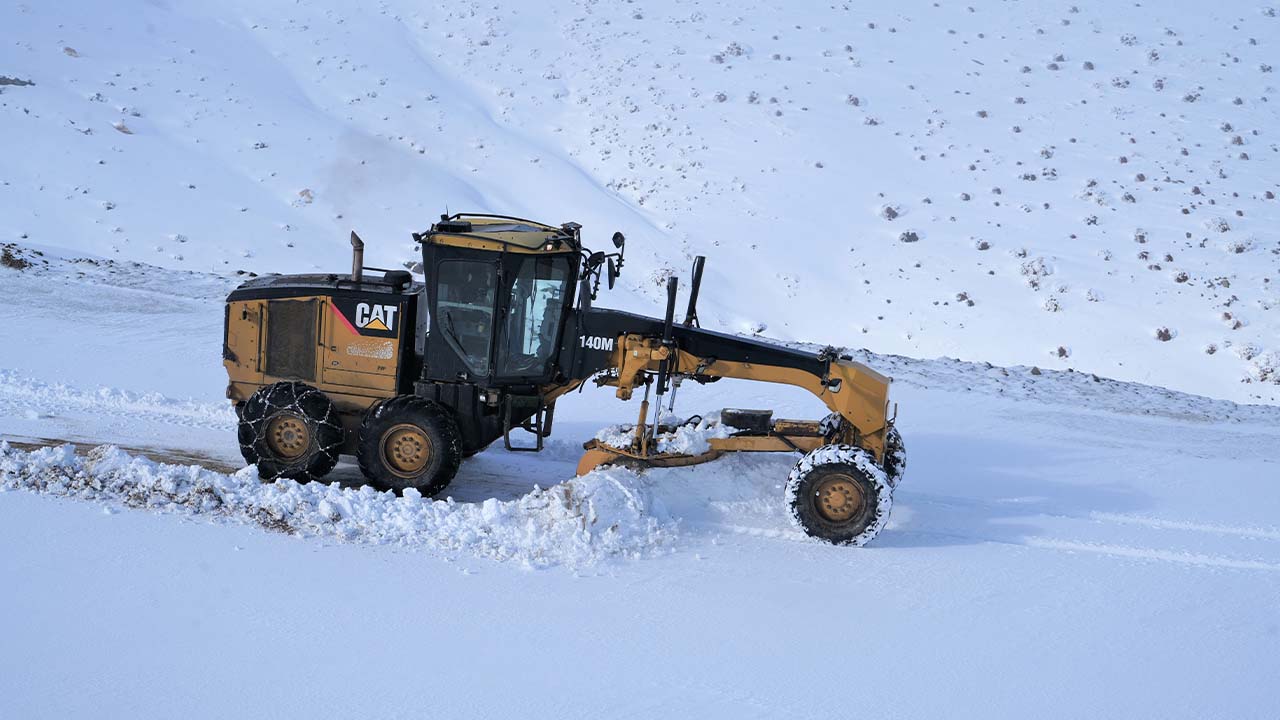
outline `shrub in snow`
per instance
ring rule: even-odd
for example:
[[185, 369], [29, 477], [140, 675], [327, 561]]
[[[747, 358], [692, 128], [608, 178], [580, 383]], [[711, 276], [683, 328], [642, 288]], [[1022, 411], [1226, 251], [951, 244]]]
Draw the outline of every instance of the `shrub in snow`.
[[1225, 233], [1230, 231], [1231, 227], [1229, 223], [1225, 218], [1219, 217], [1214, 217], [1204, 222], [1204, 225], [1207, 229], [1221, 233]]
[[1233, 353], [1242, 360], [1250, 361], [1259, 356], [1262, 352], [1261, 348], [1251, 343], [1236, 344], [1232, 349]]
[[899, 241], [905, 243], [913, 243], [919, 241], [919, 235], [914, 231], [905, 231], [899, 235]]
[[1235, 254], [1242, 254], [1252, 249], [1254, 243], [1252, 237], [1236, 238], [1229, 240], [1224, 244], [1224, 248], [1228, 253]]
[[1270, 351], [1257, 356], [1250, 362], [1249, 373], [1250, 377], [1256, 381], [1276, 384], [1280, 384], [1280, 353]]
[[1154, 332], [1154, 336], [1158, 341], [1167, 342], [1173, 339], [1176, 335], [1176, 331], [1170, 329], [1166, 327], [1159, 327]]
[[655, 270], [650, 273], [650, 281], [654, 284], [660, 287], [665, 287], [669, 278], [676, 274], [673, 268], [667, 267], [662, 267]]
[[11, 244], [6, 244], [0, 251], [0, 265], [15, 270], [21, 271], [31, 267], [32, 263], [20, 255], [16, 246]]
[[897, 207], [890, 205], [883, 205], [879, 212], [880, 217], [886, 220], [891, 221], [900, 216], [900, 212]]

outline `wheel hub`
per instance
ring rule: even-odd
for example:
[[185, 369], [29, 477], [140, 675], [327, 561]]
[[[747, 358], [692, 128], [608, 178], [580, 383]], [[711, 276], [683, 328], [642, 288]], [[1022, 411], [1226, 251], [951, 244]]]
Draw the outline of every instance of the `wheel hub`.
[[310, 445], [310, 432], [305, 422], [300, 416], [290, 413], [283, 413], [274, 417], [268, 422], [267, 431], [267, 445], [273, 453], [282, 459], [291, 460], [303, 455]]
[[421, 428], [412, 424], [400, 424], [391, 428], [383, 435], [381, 452], [386, 465], [394, 474], [405, 478], [418, 476], [430, 462], [433, 452], [431, 440]]
[[821, 482], [815, 490], [816, 509], [819, 515], [831, 522], [843, 523], [860, 514], [865, 504], [865, 496], [858, 482], [846, 475], [834, 475]]

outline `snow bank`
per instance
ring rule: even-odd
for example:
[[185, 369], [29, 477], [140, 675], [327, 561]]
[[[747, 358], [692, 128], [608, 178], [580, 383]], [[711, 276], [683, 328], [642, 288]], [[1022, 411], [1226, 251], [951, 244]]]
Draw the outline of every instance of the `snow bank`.
[[[657, 452], [662, 453], [689, 455], [698, 455], [710, 451], [709, 439], [726, 439], [739, 431], [737, 428], [721, 423], [719, 414], [715, 413], [699, 418], [697, 423], [685, 424], [677, 419], [674, 431], [657, 434]], [[602, 429], [596, 434], [595, 439], [602, 443], [616, 447], [625, 447], [633, 443], [636, 437], [636, 427], [630, 424], [609, 426]], [[664, 424], [671, 419], [663, 419]]]
[[235, 413], [229, 402], [173, 399], [156, 392], [140, 393], [106, 387], [87, 390], [60, 383], [49, 383], [26, 376], [13, 370], [0, 368], [0, 411], [10, 415], [61, 416], [76, 413], [91, 413], [96, 416], [144, 418], [179, 426], [233, 431], [236, 425]]
[[412, 490], [400, 497], [366, 487], [355, 489], [315, 483], [300, 485], [289, 480], [263, 485], [252, 467], [227, 475], [196, 466], [163, 464], [129, 454], [113, 446], [98, 446], [82, 456], [70, 444], [24, 452], [0, 441], [0, 490], [22, 489], [55, 496], [121, 503], [129, 507], [236, 521], [302, 537], [323, 536], [361, 544], [390, 544], [448, 553], [465, 553], [494, 560], [518, 562], [530, 567], [587, 565], [612, 557], [639, 558], [664, 550], [676, 536], [676, 524], [652, 498], [640, 476], [624, 469], [609, 468], [509, 501], [490, 500], [477, 504], [425, 499]]

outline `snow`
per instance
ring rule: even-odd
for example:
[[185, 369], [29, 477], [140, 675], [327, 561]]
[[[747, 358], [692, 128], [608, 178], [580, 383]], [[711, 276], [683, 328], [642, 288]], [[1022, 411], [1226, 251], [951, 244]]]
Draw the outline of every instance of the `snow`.
[[[686, 419], [666, 417], [662, 419], [661, 427], [674, 426], [669, 430], [658, 433], [656, 437], [656, 451], [661, 454], [690, 455], [699, 455], [710, 452], [710, 439], [723, 439], [731, 437], [740, 430], [721, 422], [720, 416], [718, 412], [691, 417]], [[635, 424], [605, 426], [596, 434], [594, 439], [604, 444], [620, 448], [626, 448], [632, 445], [637, 437]]]
[[[0, 12], [0, 284], [8, 308], [0, 342], [0, 717], [601, 717], [808, 717], [831, 708], [895, 718], [1271, 717], [1280, 701], [1280, 523], [1280, 273], [1275, 52], [1279, 14], [1255, 3], [906, 3], [847, 5], [682, 2], [509, 4], [161, 2], [11, 4]], [[597, 304], [657, 315], [666, 277], [707, 254], [699, 314], [707, 328], [771, 337], [803, 349], [838, 345], [888, 376], [911, 463], [882, 533], [864, 549], [815, 544], [793, 527], [784, 496], [795, 454], [734, 455], [698, 467], [573, 474], [583, 441], [639, 411], [595, 387], [559, 400], [555, 434], [540, 455], [492, 448], [468, 460], [439, 500], [361, 490], [359, 469], [342, 462], [328, 484], [260, 483], [238, 454], [220, 359], [223, 296], [250, 273], [344, 270], [351, 228], [364, 236], [371, 266], [413, 266], [415, 232], [449, 207], [583, 223], [589, 245], [602, 246], [616, 228], [629, 236], [626, 273]], [[770, 407], [778, 417], [822, 418], [827, 408], [795, 389], [728, 380], [681, 389], [678, 408]], [[713, 427], [672, 438], [690, 451]]]
[[641, 479], [627, 470], [610, 468], [505, 502], [491, 498], [479, 504], [424, 499], [412, 489], [401, 498], [366, 487], [356, 488], [286, 481], [263, 485], [254, 467], [226, 475], [192, 465], [159, 464], [109, 446], [99, 446], [81, 458], [70, 444], [22, 452], [0, 441], [0, 489], [22, 489], [55, 496], [121, 504], [127, 507], [230, 520], [301, 537], [330, 537], [361, 544], [388, 544], [521, 563], [530, 567], [589, 564], [611, 556], [639, 558], [660, 551], [672, 534], [670, 517], [654, 516]]

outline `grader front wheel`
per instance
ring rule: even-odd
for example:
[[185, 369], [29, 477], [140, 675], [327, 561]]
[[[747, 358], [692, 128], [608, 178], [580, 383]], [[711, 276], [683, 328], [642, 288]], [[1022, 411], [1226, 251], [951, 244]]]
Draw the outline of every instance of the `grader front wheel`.
[[864, 545], [876, 536], [887, 522], [892, 504], [892, 490], [885, 472], [876, 463], [873, 455], [864, 449], [847, 445], [824, 445], [810, 452], [799, 461], [790, 474], [786, 488], [786, 496], [793, 522], [808, 535], [839, 545]]

